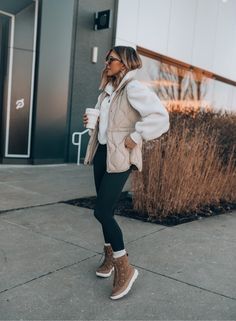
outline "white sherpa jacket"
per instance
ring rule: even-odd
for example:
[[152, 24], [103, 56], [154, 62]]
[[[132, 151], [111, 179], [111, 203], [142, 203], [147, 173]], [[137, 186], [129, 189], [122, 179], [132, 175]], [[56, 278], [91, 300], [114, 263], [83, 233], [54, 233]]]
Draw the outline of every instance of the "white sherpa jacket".
[[[142, 168], [142, 140], [151, 140], [159, 137], [169, 129], [169, 116], [167, 111], [160, 101], [157, 95], [140, 82], [133, 79], [134, 75], [136, 71], [130, 71], [125, 76], [118, 87], [115, 92], [109, 95], [109, 84], [98, 98], [98, 104], [94, 107], [100, 109], [105, 100], [111, 98], [109, 109], [107, 116], [107, 123], [103, 121], [103, 125], [107, 126], [106, 130], [102, 133], [106, 132], [107, 148], [107, 172], [121, 172], [126, 171], [133, 163], [141, 172]], [[96, 128], [92, 131], [85, 158], [85, 164], [91, 164], [98, 145], [98, 139], [99, 125], [97, 124]], [[134, 141], [138, 144], [131, 150], [125, 148], [124, 143], [125, 139], [129, 134]]]

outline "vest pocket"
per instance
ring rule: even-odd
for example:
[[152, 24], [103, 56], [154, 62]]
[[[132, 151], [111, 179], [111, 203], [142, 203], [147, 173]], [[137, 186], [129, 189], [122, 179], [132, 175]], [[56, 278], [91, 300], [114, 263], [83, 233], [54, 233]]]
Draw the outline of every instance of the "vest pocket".
[[110, 170], [118, 172], [127, 170], [130, 166], [130, 151], [125, 146], [125, 139], [129, 133], [130, 132], [124, 131], [120, 132], [110, 132], [108, 136], [108, 158], [107, 160]]
[[139, 171], [143, 170], [142, 169], [142, 142], [138, 143], [130, 152], [130, 163], [136, 166]]
[[127, 130], [122, 132], [114, 131], [110, 131], [108, 135], [108, 139], [107, 144], [108, 152], [107, 163], [109, 172], [121, 172], [129, 169], [132, 164], [136, 166], [139, 171], [143, 170], [142, 169], [142, 142], [139, 143], [131, 150], [125, 147], [125, 139], [131, 132]]

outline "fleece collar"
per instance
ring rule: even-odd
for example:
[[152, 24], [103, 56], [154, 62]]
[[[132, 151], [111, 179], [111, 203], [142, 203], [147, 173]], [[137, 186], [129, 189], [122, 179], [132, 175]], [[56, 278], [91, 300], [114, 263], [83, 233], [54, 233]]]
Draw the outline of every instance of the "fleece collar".
[[[126, 74], [115, 91], [118, 91], [126, 81], [131, 79], [131, 78], [135, 77], [135, 76], [137, 72], [137, 70], [132, 70], [126, 73]], [[111, 83], [108, 83], [105, 88], [104, 91], [109, 95], [111, 95], [113, 93], [114, 89]]]

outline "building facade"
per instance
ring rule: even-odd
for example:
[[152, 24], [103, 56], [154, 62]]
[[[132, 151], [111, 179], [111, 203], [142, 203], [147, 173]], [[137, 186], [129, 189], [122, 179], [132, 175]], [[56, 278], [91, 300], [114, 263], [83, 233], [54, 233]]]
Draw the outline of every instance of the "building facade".
[[[105, 54], [114, 45], [128, 45], [137, 48], [143, 60], [144, 67], [137, 77], [145, 82], [161, 96], [160, 98], [172, 104], [187, 100], [192, 104], [200, 101], [220, 107], [228, 107], [233, 110], [236, 106], [236, 62], [234, 58], [236, 53], [236, 23], [234, 17], [236, 2], [232, 0], [224, 1], [218, 0], [78, 0], [0, 0], [0, 164], [51, 164], [73, 162], [77, 161], [77, 147], [72, 144], [72, 132], [84, 130], [82, 119], [85, 108], [94, 106], [97, 100], [100, 75], [103, 68]], [[104, 11], [111, 13], [108, 25], [101, 18], [101, 29], [94, 27], [95, 14]], [[83, 157], [88, 139], [86, 134], [82, 141], [81, 157]], [[191, 86], [193, 90], [187, 95], [185, 89]]]
[[[105, 54], [114, 43], [114, 39], [116, 4], [115, 0], [18, 0], [0, 0], [0, 112], [1, 127], [0, 144], [0, 164], [40, 164], [72, 162], [76, 162], [77, 148], [71, 144], [71, 137], [73, 132], [83, 130], [82, 118], [85, 108], [94, 106], [97, 99], [99, 82]], [[94, 30], [94, 14], [103, 10], [110, 10], [112, 15], [110, 28]], [[92, 62], [92, 53], [93, 47], [98, 47], [98, 54], [97, 63]], [[84, 137], [82, 151], [83, 153], [88, 138]]]
[[138, 46], [143, 58], [144, 66], [141, 77], [159, 94], [161, 99], [173, 107], [180, 108], [184, 106], [206, 107], [219, 111], [236, 112], [236, 59], [236, 22], [235, 18], [236, 6], [236, 1], [230, 0], [119, 0], [118, 14], [116, 34], [116, 44], [121, 44], [133, 46]]

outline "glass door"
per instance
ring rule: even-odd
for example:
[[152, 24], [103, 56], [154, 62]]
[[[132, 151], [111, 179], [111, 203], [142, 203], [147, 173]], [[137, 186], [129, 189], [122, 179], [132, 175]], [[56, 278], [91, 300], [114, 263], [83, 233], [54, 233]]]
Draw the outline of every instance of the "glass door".
[[5, 24], [1, 29], [1, 33], [4, 41], [1, 41], [1, 60], [0, 93], [2, 112], [2, 133], [1, 137], [2, 155], [5, 158], [30, 158], [31, 134], [32, 121], [33, 99], [34, 77], [36, 46], [37, 19], [38, 5], [38, 1], [32, 1], [30, 4], [14, 14], [10, 14], [2, 11], [0, 6], [1, 25]]

